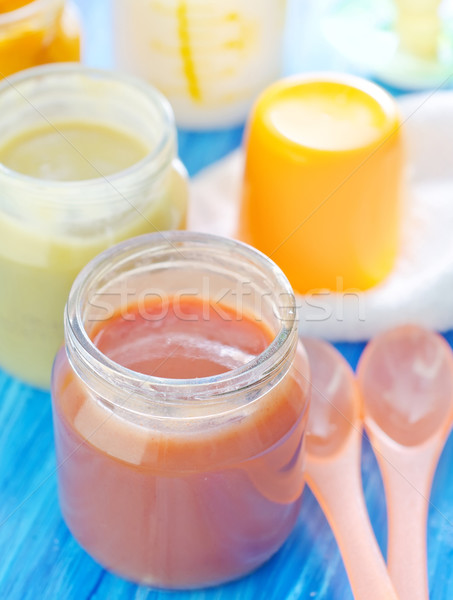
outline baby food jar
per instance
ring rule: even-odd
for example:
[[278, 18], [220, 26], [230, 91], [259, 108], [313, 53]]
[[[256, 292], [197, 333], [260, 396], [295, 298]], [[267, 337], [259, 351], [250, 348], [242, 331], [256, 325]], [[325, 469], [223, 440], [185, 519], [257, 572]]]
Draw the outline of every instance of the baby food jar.
[[0, 0], [0, 79], [18, 71], [46, 63], [70, 61], [78, 61], [80, 57], [80, 23], [78, 13], [75, 6], [72, 2], [64, 0]]
[[284, 27], [286, 0], [189, 0], [182, 2], [178, 0], [113, 0], [113, 14], [114, 51], [119, 69], [143, 77], [163, 92], [172, 104], [178, 125], [190, 128], [225, 127], [244, 122], [255, 96], [280, 75], [282, 57], [282, 42]]
[[32, 384], [48, 388], [53, 359], [63, 340], [63, 312], [70, 288], [78, 272], [95, 255], [119, 241], [139, 234], [184, 226], [187, 200], [187, 174], [177, 158], [176, 132], [170, 106], [158, 92], [146, 84], [114, 74], [69, 64], [38, 67], [15, 75], [0, 85], [0, 282], [0, 367]]
[[[136, 582], [164, 588], [191, 588], [224, 582], [243, 575], [267, 560], [286, 541], [299, 513], [303, 488], [304, 437], [307, 417], [309, 380], [306, 354], [298, 341], [295, 299], [287, 279], [271, 260], [247, 245], [211, 235], [183, 232], [144, 235], [120, 244], [95, 258], [79, 275], [72, 287], [65, 316], [65, 347], [58, 352], [54, 368], [52, 390], [60, 504], [67, 525], [83, 547], [106, 568]], [[207, 345], [210, 356], [216, 355], [227, 367], [220, 373], [195, 378], [197, 360]], [[164, 350], [152, 341], [167, 317], [168, 297], [174, 300], [173, 338], [163, 340]], [[258, 337], [250, 332], [266, 329], [270, 335], [264, 349], [243, 354], [243, 346]], [[174, 378], [153, 376], [145, 364], [161, 352], [163, 358], [158, 367]], [[135, 319], [143, 318], [137, 332], [141, 339], [131, 339]], [[150, 310], [148, 300], [161, 301], [159, 314]], [[198, 317], [188, 309], [200, 301]], [[182, 342], [170, 351], [170, 341]], [[201, 369], [209, 369], [206, 355]], [[112, 314], [117, 321], [109, 329]], [[177, 359], [167, 370], [176, 351]]]

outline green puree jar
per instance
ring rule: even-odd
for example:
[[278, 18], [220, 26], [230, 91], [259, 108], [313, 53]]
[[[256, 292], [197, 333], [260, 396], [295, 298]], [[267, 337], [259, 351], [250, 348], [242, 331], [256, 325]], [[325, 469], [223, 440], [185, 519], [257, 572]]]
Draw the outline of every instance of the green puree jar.
[[0, 85], [0, 366], [10, 373], [36, 386], [48, 388], [54, 355], [63, 341], [63, 311], [72, 283], [81, 268], [101, 251], [123, 240], [145, 233], [185, 227], [188, 191], [186, 170], [177, 158], [176, 131], [170, 106], [163, 96], [150, 86], [132, 78], [75, 65], [60, 64], [34, 68], [14, 75]]

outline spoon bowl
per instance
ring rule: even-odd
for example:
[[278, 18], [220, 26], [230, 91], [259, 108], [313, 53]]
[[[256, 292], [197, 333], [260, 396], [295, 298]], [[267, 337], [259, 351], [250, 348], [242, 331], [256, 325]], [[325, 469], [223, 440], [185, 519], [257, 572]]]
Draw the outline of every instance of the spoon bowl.
[[408, 325], [388, 331], [378, 337], [368, 345], [362, 356], [358, 371], [358, 377], [363, 396], [366, 422], [375, 423], [380, 430], [397, 443], [406, 446], [414, 446], [422, 443], [438, 432], [449, 428], [453, 406], [453, 371], [452, 352], [447, 342], [439, 335], [416, 326]]
[[334, 347], [320, 340], [309, 338], [303, 340], [310, 362], [312, 386], [311, 391], [311, 402], [307, 432], [306, 447], [308, 453], [314, 457], [328, 457], [337, 453], [350, 435], [351, 428], [360, 428], [360, 401], [353, 371], [345, 359], [336, 351]]

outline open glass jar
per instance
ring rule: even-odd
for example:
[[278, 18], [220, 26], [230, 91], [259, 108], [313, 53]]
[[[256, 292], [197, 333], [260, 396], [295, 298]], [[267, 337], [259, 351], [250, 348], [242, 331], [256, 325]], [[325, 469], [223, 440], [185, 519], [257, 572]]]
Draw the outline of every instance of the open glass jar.
[[18, 71], [42, 64], [55, 62], [78, 61], [80, 57], [80, 22], [78, 13], [73, 2], [65, 0], [0, 0], [0, 79]]
[[[103, 177], [93, 163], [95, 174], [92, 178], [77, 177], [77, 166], [73, 167], [73, 180], [59, 180], [27, 175], [28, 161], [23, 173], [0, 164], [0, 278], [2, 285], [0, 296], [0, 365], [11, 373], [35, 385], [48, 388], [53, 359], [63, 339], [63, 312], [70, 288], [79, 270], [98, 253], [120, 241], [143, 233], [184, 227], [187, 199], [187, 174], [177, 157], [176, 133], [171, 108], [163, 96], [147, 84], [114, 74], [73, 65], [47, 65], [16, 74], [0, 85], [0, 141], [19, 140], [18, 148], [29, 132], [38, 132], [35, 152], [28, 155], [34, 161], [36, 152], [41, 155], [47, 151], [47, 134], [52, 134], [55, 142], [60, 143], [59, 133], [65, 123], [101, 138], [111, 130], [114, 137], [117, 131], [144, 146], [143, 158], [131, 166]], [[38, 137], [43, 126], [49, 130], [42, 139]], [[106, 148], [93, 148], [95, 158]], [[113, 146], [115, 157], [122, 148]], [[47, 170], [48, 164], [44, 160], [42, 168]], [[65, 169], [73, 166], [63, 161]]]
[[[214, 236], [184, 232], [146, 235], [120, 244], [97, 257], [78, 276], [71, 291], [65, 316], [65, 346], [56, 357], [52, 388], [60, 502], [65, 521], [81, 545], [106, 568], [135, 581], [164, 588], [191, 588], [225, 582], [251, 571], [275, 553], [289, 535], [299, 512], [304, 482], [303, 465], [309, 382], [307, 358], [298, 340], [295, 299], [286, 277], [268, 258], [244, 244]], [[254, 324], [263, 323], [271, 334], [262, 353], [239, 360], [234, 368], [207, 377], [165, 378], [143, 372], [146, 357], [155, 350], [154, 337], [126, 346], [132, 321], [127, 308], [155, 298], [178, 298], [182, 310], [184, 297], [201, 301], [204, 309], [216, 307], [198, 320], [190, 319], [193, 335], [185, 336], [185, 349], [195, 343], [195, 332], [208, 327], [215, 314], [216, 328], [244, 334], [245, 314]], [[112, 314], [121, 314], [120, 364], [99, 347], [99, 326], [107, 326]], [[124, 365], [140, 344], [140, 371]], [[176, 327], [186, 327], [187, 303]], [[223, 348], [222, 353], [231, 358], [238, 350]], [[164, 350], [165, 360], [171, 360], [172, 351]], [[142, 325], [154, 330], [160, 323]], [[174, 367], [177, 377], [181, 364]]]

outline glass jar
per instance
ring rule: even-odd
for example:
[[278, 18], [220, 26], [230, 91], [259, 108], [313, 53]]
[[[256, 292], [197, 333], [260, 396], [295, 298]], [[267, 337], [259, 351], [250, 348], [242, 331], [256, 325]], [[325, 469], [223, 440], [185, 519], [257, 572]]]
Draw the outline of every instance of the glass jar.
[[282, 64], [282, 44], [285, 20], [286, 0], [188, 0], [184, 2], [177, 0], [114, 0], [112, 6], [114, 49], [117, 66], [122, 70], [140, 76], [154, 85], [170, 99], [179, 126], [191, 128], [227, 127], [243, 123], [256, 96], [270, 83], [280, 76]]
[[0, 79], [18, 71], [42, 64], [55, 62], [80, 61], [80, 22], [78, 12], [73, 2], [62, 0], [0, 0]]
[[[249, 246], [216, 236], [185, 232], [146, 235], [120, 244], [97, 257], [78, 276], [71, 291], [65, 315], [65, 347], [58, 353], [54, 367], [52, 391], [60, 502], [65, 521], [80, 544], [105, 567], [135, 582], [166, 588], [193, 588], [227, 581], [251, 571], [275, 553], [288, 536], [298, 516], [304, 484], [303, 466], [309, 383], [306, 353], [298, 342], [295, 299], [287, 279], [271, 260]], [[119, 365], [100, 351], [92, 341], [97, 325], [114, 312], [153, 296], [186, 296], [201, 298], [204, 303], [231, 307], [239, 320], [246, 313], [265, 323], [274, 338], [262, 353], [222, 374], [194, 379], [166, 379], [145, 375]]]
[[0, 280], [2, 284], [0, 296], [0, 365], [12, 374], [40, 387], [48, 387], [53, 359], [63, 340], [63, 312], [70, 288], [80, 269], [98, 253], [120, 241], [147, 232], [184, 227], [187, 199], [187, 175], [177, 156], [176, 132], [170, 106], [160, 93], [144, 83], [108, 72], [68, 64], [38, 67], [15, 75], [0, 85], [0, 140], [4, 141], [40, 126], [69, 121], [125, 131], [145, 145], [147, 156], [130, 167], [108, 176], [76, 181], [57, 181], [27, 176], [0, 164]]

